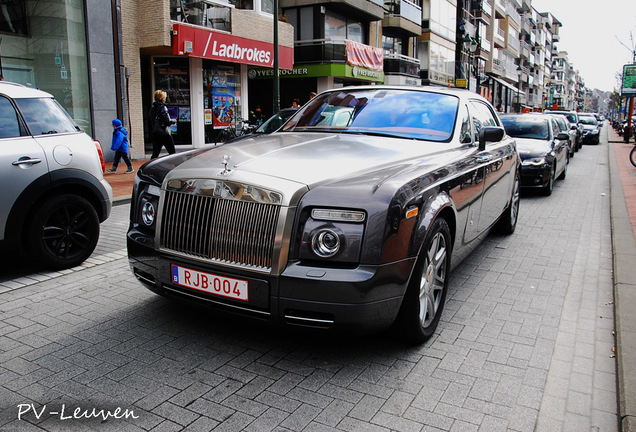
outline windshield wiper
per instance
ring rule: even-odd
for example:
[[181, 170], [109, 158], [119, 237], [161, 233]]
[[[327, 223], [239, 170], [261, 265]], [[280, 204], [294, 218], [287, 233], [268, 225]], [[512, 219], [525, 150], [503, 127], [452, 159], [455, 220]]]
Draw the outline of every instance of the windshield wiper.
[[47, 132], [42, 132], [42, 134], [55, 134], [59, 133], [55, 130], [51, 130]]

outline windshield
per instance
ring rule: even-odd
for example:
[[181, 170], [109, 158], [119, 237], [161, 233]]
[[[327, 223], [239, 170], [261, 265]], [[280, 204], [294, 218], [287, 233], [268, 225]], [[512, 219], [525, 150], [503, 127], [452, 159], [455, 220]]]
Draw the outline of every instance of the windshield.
[[17, 98], [16, 102], [25, 119], [30, 131], [34, 135], [52, 134], [68, 132], [75, 132], [80, 130], [73, 120], [59, 104], [54, 99], [48, 98]]
[[588, 116], [580, 116], [579, 118], [579, 122], [586, 125], [597, 125], [598, 123], [594, 117]]
[[512, 137], [521, 138], [547, 140], [549, 139], [549, 129], [547, 120], [544, 118], [535, 118], [531, 116], [508, 117], [504, 116], [501, 119], [507, 134]]
[[408, 90], [386, 89], [352, 89], [343, 91], [330, 92], [314, 98], [285, 124], [282, 131], [310, 131], [373, 134], [441, 142], [450, 140], [454, 128], [458, 106], [458, 98], [450, 95]]

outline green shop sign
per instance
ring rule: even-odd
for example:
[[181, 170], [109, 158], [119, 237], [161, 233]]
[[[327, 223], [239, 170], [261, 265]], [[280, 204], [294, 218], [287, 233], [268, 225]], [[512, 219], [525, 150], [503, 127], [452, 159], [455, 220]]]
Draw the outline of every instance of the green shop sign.
[[[315, 65], [297, 66], [290, 70], [279, 69], [279, 76], [282, 78], [322, 77], [330, 76], [357, 79], [359, 80], [383, 83], [385, 79], [383, 71], [377, 71], [360, 67], [341, 64], [323, 64], [321, 65]], [[267, 68], [249, 68], [248, 73], [248, 79], [267, 79], [274, 77], [274, 70]]]

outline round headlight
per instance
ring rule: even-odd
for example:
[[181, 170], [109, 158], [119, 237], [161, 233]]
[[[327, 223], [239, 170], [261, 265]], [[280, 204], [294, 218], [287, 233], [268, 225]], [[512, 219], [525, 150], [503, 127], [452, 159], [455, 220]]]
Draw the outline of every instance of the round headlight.
[[142, 220], [145, 225], [150, 226], [154, 223], [156, 213], [154, 205], [150, 202], [148, 201], [143, 204], [141, 212], [141, 216]]
[[313, 235], [311, 243], [312, 251], [317, 255], [323, 258], [327, 258], [332, 257], [337, 254], [340, 248], [340, 238], [335, 232], [329, 229], [321, 229]]

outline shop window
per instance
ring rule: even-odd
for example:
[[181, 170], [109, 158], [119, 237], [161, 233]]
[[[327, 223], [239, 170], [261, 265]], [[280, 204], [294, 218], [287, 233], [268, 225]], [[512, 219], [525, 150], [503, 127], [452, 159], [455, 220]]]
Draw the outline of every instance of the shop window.
[[83, 0], [66, 0], [62, 2], [28, 2], [24, 0], [0, 0], [0, 33], [2, 37], [2, 75], [5, 80], [44, 90], [52, 94], [83, 130], [92, 135], [92, 128], [86, 45], [86, 30]]
[[166, 104], [170, 116], [175, 122], [171, 127], [171, 131], [175, 144], [192, 144], [190, 110], [191, 101], [190, 96], [189, 60], [181, 58], [160, 58], [158, 57], [154, 59], [154, 68], [155, 90], [160, 89], [166, 91], [167, 95]]
[[240, 70], [238, 66], [232, 65], [222, 65], [209, 60], [203, 60], [203, 103], [205, 138], [205, 143], [213, 143], [217, 141], [222, 130], [228, 127], [241, 127], [242, 119], [240, 118], [241, 106]]

